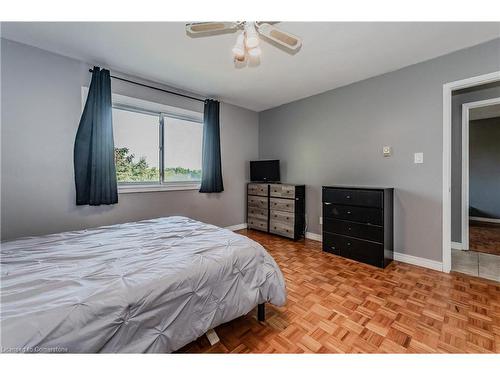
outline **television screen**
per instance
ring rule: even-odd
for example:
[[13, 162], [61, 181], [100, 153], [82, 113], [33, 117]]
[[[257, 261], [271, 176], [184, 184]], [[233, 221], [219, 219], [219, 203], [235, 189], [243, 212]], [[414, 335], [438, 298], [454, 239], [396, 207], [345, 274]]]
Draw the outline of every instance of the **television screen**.
[[280, 182], [280, 167], [279, 160], [263, 160], [261, 161], [250, 161], [250, 177], [251, 181]]

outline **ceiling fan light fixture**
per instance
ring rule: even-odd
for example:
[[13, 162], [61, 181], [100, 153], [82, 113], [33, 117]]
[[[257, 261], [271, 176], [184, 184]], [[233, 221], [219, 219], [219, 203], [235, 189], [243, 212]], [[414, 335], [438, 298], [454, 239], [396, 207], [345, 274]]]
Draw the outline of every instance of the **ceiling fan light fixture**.
[[259, 39], [258, 35], [254, 22], [247, 22], [244, 27], [245, 31], [245, 37], [246, 35], [245, 43], [247, 48], [249, 49], [256, 48], [259, 44]]
[[258, 65], [262, 52], [260, 45], [261, 39], [292, 54], [296, 53], [301, 49], [302, 41], [299, 37], [277, 27], [276, 26], [276, 21], [261, 22], [251, 21], [236, 21], [234, 22], [203, 22], [187, 23], [185, 26], [187, 35], [196, 38], [204, 36], [209, 36], [239, 32], [235, 44], [231, 50], [235, 67], [254, 66]]

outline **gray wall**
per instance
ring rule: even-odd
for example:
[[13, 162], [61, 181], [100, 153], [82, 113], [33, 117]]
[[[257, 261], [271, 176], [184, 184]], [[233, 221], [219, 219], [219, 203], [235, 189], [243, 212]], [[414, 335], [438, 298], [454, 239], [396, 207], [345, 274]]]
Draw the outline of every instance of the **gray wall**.
[[469, 125], [469, 204], [471, 216], [485, 217], [490, 218], [500, 218], [500, 117], [471, 121]]
[[458, 243], [462, 242], [461, 236], [462, 220], [462, 154], [462, 104], [467, 103], [500, 97], [500, 81], [496, 83], [455, 91], [452, 97], [452, 139], [451, 148], [452, 152], [451, 165], [451, 240]]
[[[74, 203], [73, 144], [82, 108], [81, 87], [88, 85], [90, 77], [87, 64], [42, 50], [3, 39], [1, 43], [1, 72], [2, 76], [1, 99], [2, 114], [1, 143], [1, 199], [2, 239], [10, 239], [21, 236], [43, 234], [169, 215], [184, 215], [221, 226], [245, 223], [245, 183], [248, 177], [247, 161], [258, 157], [258, 113], [224, 103], [221, 107], [221, 129], [222, 159], [225, 190], [222, 194], [201, 194], [196, 191], [176, 191], [128, 194], [119, 194], [119, 204], [108, 207], [77, 207]], [[113, 81], [113, 92], [170, 105], [202, 111], [202, 103], [189, 101], [155, 91]]]
[[[306, 206], [309, 232], [321, 233], [319, 218], [321, 211], [321, 186], [336, 184], [359, 185], [379, 185], [395, 187], [395, 249], [399, 252], [433, 260], [442, 261], [442, 154], [443, 84], [449, 82], [500, 70], [500, 38], [496, 40], [383, 75], [291, 103], [259, 113], [259, 157], [264, 158], [276, 158], [282, 161], [282, 180], [293, 183], [303, 183], [307, 185]], [[387, 158], [382, 157], [382, 148], [385, 144], [393, 147], [393, 157]], [[424, 164], [413, 164], [414, 152], [424, 152]]]

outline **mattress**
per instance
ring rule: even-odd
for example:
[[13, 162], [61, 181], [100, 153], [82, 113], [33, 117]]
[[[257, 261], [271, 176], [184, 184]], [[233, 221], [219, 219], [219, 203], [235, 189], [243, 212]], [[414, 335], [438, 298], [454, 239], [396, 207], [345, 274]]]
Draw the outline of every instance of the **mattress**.
[[284, 277], [274, 260], [261, 245], [246, 237], [218, 227], [183, 217], [175, 216], [36, 237], [28, 237], [1, 244], [1, 345], [4, 352], [172, 352], [201, 336], [212, 328], [246, 314], [258, 304], [268, 302], [281, 307], [286, 301]]

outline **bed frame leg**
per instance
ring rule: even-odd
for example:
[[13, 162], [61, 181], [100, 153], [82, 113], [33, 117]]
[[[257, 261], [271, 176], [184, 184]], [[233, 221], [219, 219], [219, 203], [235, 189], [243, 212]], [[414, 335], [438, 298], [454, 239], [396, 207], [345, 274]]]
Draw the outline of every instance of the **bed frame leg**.
[[220, 340], [214, 329], [210, 329], [210, 330], [206, 332], [206, 336], [209, 341], [211, 346], [213, 346], [219, 342]]
[[258, 304], [257, 315], [258, 321], [265, 321], [265, 303], [261, 303], [263, 304]]

